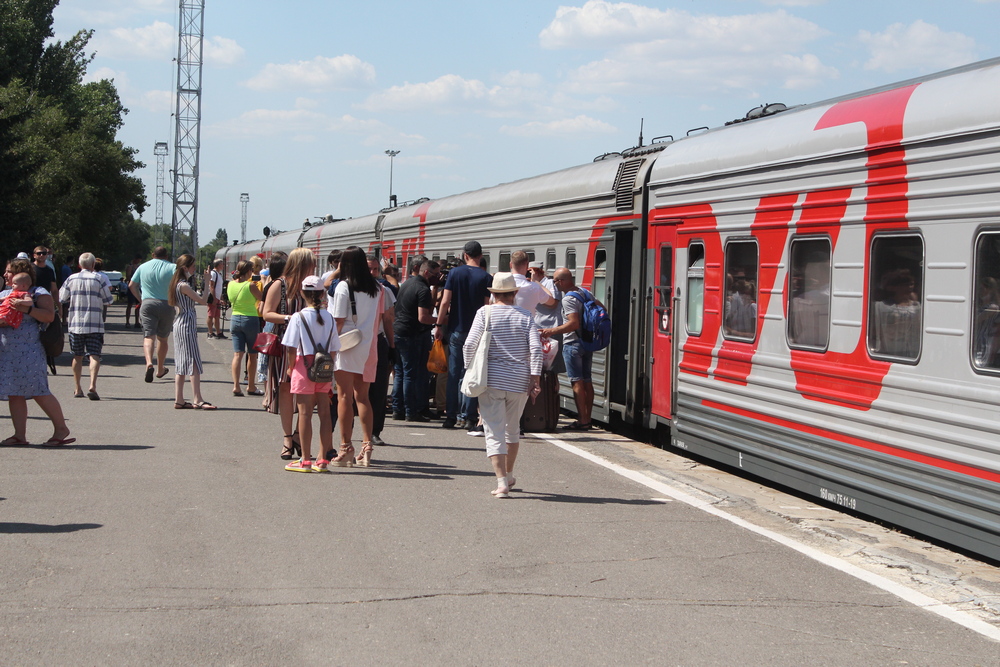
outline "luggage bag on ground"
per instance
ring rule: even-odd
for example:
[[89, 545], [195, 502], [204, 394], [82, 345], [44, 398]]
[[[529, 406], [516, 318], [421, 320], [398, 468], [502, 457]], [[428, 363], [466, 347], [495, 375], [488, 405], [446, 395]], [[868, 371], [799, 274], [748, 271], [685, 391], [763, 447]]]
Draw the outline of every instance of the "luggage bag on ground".
[[525, 432], [551, 432], [556, 430], [558, 425], [560, 403], [559, 396], [559, 386], [558, 375], [551, 371], [543, 371], [541, 377], [541, 391], [533, 404], [529, 397], [522, 414], [521, 429]]

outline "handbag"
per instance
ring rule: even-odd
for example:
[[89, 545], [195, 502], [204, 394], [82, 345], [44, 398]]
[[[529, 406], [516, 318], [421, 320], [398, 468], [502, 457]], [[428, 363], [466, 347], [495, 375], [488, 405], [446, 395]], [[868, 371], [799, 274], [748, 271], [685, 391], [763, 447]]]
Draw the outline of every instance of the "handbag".
[[356, 346], [362, 341], [363, 335], [361, 331], [357, 328], [357, 316], [356, 303], [353, 289], [348, 285], [352, 314], [352, 318], [355, 328], [341, 333], [340, 336], [340, 351], [344, 351], [352, 348]]
[[261, 354], [278, 357], [282, 355], [282, 346], [280, 338], [276, 334], [269, 332], [258, 333], [252, 346], [255, 351]]
[[492, 337], [490, 329], [490, 306], [486, 306], [485, 329], [478, 343], [472, 362], [466, 370], [461, 386], [461, 392], [468, 397], [479, 397], [487, 388], [488, 355]]
[[[58, 307], [54, 311], [54, 319], [49, 323], [43, 327], [40, 326], [39, 338], [47, 357], [54, 358], [60, 356], [64, 350], [64, 341], [63, 328], [60, 321]], [[33, 301], [37, 302], [37, 294], [32, 291]]]
[[447, 349], [444, 344], [443, 340], [435, 340], [430, 351], [427, 364], [427, 368], [429, 372], [439, 374], [448, 372]]

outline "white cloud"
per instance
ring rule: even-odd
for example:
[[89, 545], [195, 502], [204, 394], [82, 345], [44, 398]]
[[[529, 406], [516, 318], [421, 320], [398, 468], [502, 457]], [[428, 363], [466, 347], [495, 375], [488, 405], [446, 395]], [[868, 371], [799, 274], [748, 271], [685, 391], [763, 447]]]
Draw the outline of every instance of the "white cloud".
[[292, 90], [300, 89], [316, 91], [325, 90], [350, 90], [371, 87], [375, 81], [375, 67], [353, 55], [345, 54], [333, 58], [318, 56], [312, 60], [283, 64], [268, 64], [255, 76], [244, 83], [247, 87], [259, 91]]
[[920, 70], [934, 70], [966, 64], [977, 59], [976, 43], [973, 38], [957, 32], [945, 32], [933, 24], [918, 20], [909, 25], [898, 23], [890, 25], [882, 33], [859, 32], [858, 39], [870, 49], [871, 57], [864, 65], [865, 69], [892, 72], [909, 69]]
[[565, 89], [574, 93], [638, 92], [648, 90], [651, 81], [658, 86], [674, 86], [683, 94], [744, 91], [751, 93], [758, 87], [778, 85], [788, 88], [804, 88], [838, 76], [837, 70], [822, 63], [818, 57], [806, 51], [807, 46], [828, 33], [814, 23], [779, 10], [774, 12], [730, 16], [698, 15], [681, 10], [663, 10], [627, 3], [613, 3], [602, 0], [590, 0], [581, 7], [560, 7], [554, 19], [539, 35], [541, 46], [551, 49], [606, 49], [604, 57], [572, 71]]
[[[134, 28], [120, 27], [97, 31], [91, 45], [101, 57], [134, 60], [139, 59], [168, 60], [176, 56], [178, 34], [174, 26], [162, 21], [156, 21], [150, 25]], [[205, 38], [203, 45], [204, 63], [219, 66], [230, 66], [238, 62], [243, 58], [245, 51], [235, 40], [218, 36]]]
[[240, 116], [209, 126], [208, 131], [215, 135], [235, 138], [255, 137], [287, 136], [296, 141], [310, 140], [317, 136], [333, 134], [350, 134], [361, 137], [363, 145], [393, 145], [401, 147], [412, 147], [428, 143], [425, 138], [419, 135], [402, 133], [378, 120], [357, 118], [350, 115], [335, 117], [318, 110], [311, 100], [299, 98], [294, 109], [257, 109], [244, 112]]
[[380, 93], [372, 95], [364, 102], [363, 109], [384, 111], [403, 111], [433, 107], [443, 109], [454, 108], [455, 103], [482, 102], [499, 93], [499, 86], [489, 87], [481, 81], [465, 79], [457, 75], [449, 74], [430, 82], [412, 84], [406, 83], [400, 86], [394, 86]]
[[817, 6], [825, 4], [827, 0], [761, 0], [765, 5], [776, 6], [795, 6], [799, 7], [812, 6]]
[[245, 50], [234, 40], [218, 36], [205, 39], [203, 46], [204, 59], [206, 63], [213, 65], [222, 67], [235, 65], [242, 60], [245, 54]]
[[546, 122], [534, 121], [518, 126], [504, 126], [499, 129], [502, 133], [512, 136], [525, 137], [548, 136], [577, 136], [585, 134], [609, 134], [618, 132], [617, 128], [605, 122], [594, 119], [584, 115], [580, 115], [576, 117]]
[[174, 94], [169, 91], [162, 91], [156, 90], [139, 92], [135, 89], [126, 73], [106, 67], [101, 67], [87, 73], [83, 79], [85, 83], [103, 80], [112, 80], [125, 107], [133, 107], [137, 106], [146, 110], [159, 113], [168, 113], [174, 110]]

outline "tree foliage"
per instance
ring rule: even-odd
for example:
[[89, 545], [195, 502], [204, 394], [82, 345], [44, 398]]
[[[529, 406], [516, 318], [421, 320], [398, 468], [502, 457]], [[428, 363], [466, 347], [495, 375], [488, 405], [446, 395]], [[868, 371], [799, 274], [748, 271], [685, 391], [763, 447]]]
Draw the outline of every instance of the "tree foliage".
[[133, 216], [146, 210], [143, 183], [132, 174], [144, 165], [135, 159], [137, 152], [116, 139], [127, 112], [112, 81], [83, 82], [92, 57], [84, 52], [93, 32], [84, 29], [65, 42], [49, 41], [52, 37], [52, 12], [59, 0], [0, 0], [0, 254], [4, 258], [39, 244], [49, 245], [61, 256], [90, 251], [106, 259], [105, 266], [113, 267], [135, 254], [149, 251], [149, 228]]

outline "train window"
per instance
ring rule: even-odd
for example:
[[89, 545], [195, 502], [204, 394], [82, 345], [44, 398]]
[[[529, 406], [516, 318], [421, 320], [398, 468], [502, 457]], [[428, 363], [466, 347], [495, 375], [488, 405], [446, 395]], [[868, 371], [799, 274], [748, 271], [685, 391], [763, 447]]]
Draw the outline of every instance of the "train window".
[[687, 292], [686, 303], [687, 320], [686, 328], [689, 335], [698, 336], [702, 333], [704, 314], [704, 297], [705, 287], [704, 283], [705, 269], [705, 249], [701, 243], [692, 243], [688, 248]]
[[598, 300], [606, 304], [608, 302], [607, 297], [607, 252], [605, 248], [600, 248], [595, 251], [594, 276], [591, 291]]
[[510, 272], [511, 251], [504, 251], [500, 253], [499, 260], [499, 266], [498, 268], [499, 272]]
[[725, 337], [745, 341], [755, 340], [757, 325], [757, 283], [758, 249], [755, 241], [735, 241], [727, 244], [725, 251], [725, 297], [723, 322]]
[[556, 252], [554, 248], [551, 248], [546, 251], [545, 267], [547, 271], [551, 271], [555, 269], [557, 260], [556, 256]]
[[566, 264], [566, 268], [571, 271], [573, 271], [577, 268], [576, 257], [576, 252], [574, 248], [567, 249]]
[[790, 263], [787, 302], [787, 337], [790, 347], [824, 351], [828, 345], [830, 332], [831, 258], [831, 245], [828, 239], [807, 239], [793, 239], [790, 249]]
[[973, 319], [972, 351], [974, 367], [981, 370], [1000, 371], [1000, 232], [982, 233], [977, 240], [975, 274], [975, 291]]
[[672, 247], [664, 244], [660, 249], [660, 260], [659, 281], [656, 287], [657, 303], [654, 307], [656, 315], [658, 330], [662, 333], [670, 333], [670, 314], [672, 294]]
[[434, 261], [439, 261], [440, 259], [440, 254], [436, 253], [430, 258]]
[[886, 357], [896, 360], [916, 361], [919, 356], [921, 341], [923, 288], [923, 240], [917, 236], [894, 236], [877, 236], [872, 243], [869, 283], [870, 302], [868, 306], [868, 342], [870, 353], [873, 357]]
[[527, 256], [528, 261], [531, 262], [535, 261], [535, 252], [532, 250], [524, 250]]
[[483, 253], [481, 260], [485, 262], [483, 267], [488, 273], [490, 266], [490, 257], [489, 253]]

